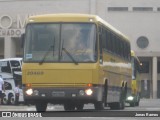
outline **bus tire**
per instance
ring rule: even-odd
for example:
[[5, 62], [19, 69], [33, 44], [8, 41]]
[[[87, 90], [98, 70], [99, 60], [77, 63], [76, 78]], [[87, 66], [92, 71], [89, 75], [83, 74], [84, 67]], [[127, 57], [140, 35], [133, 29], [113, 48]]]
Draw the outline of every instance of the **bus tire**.
[[35, 104], [36, 110], [38, 112], [45, 112], [47, 108], [47, 103], [45, 102], [39, 102]]
[[106, 103], [107, 99], [108, 90], [108, 86], [107, 79], [105, 82], [103, 96], [102, 101], [98, 101], [94, 103], [95, 110], [104, 110], [105, 108], [106, 105], [107, 107], [107, 101]]
[[130, 105], [130, 107], [135, 107], [135, 102], [131, 102]]
[[65, 103], [64, 106], [64, 110], [67, 111], [71, 111], [75, 110], [75, 104], [71, 103]]
[[122, 88], [119, 102], [117, 102], [109, 104], [110, 108], [114, 110], [123, 110], [125, 107], [125, 94], [123, 88]]
[[139, 101], [135, 103], [135, 106], [139, 106]]
[[113, 110], [123, 110], [125, 107], [125, 102], [117, 102], [109, 104], [110, 108]]
[[104, 110], [105, 105], [103, 101], [98, 101], [94, 103], [95, 110]]
[[78, 111], [82, 111], [84, 106], [84, 104], [82, 102], [81, 104], [78, 104], [77, 103], [76, 108]]

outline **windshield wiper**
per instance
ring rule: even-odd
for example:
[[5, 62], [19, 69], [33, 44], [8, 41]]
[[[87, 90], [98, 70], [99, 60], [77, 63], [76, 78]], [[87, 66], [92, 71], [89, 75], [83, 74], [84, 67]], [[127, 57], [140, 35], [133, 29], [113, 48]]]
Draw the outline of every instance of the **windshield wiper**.
[[62, 41], [62, 49], [60, 53], [59, 60], [61, 60], [62, 56], [62, 51], [64, 51], [71, 59], [77, 66], [78, 64], [78, 63], [72, 56], [69, 52], [70, 51], [66, 50], [67, 49], [63, 47], [64, 45], [64, 38]]
[[43, 58], [39, 63], [41, 66], [44, 61], [46, 57], [51, 49], [53, 50], [53, 57], [54, 55], [54, 50], [55, 40], [55, 36], [53, 40], [53, 45], [49, 47], [49, 48], [45, 54]]
[[[46, 57], [51, 49], [55, 50], [54, 49], [54, 45], [52, 45], [52, 47], [51, 45], [45, 54], [44, 54], [43, 58], [39, 63], [41, 66], [45, 60]], [[54, 52], [54, 51], [53, 50], [53, 52]], [[53, 53], [53, 55], [54, 55], [54, 54]]]
[[65, 48], [62, 48], [63, 52], [64, 50], [65, 52], [71, 59], [77, 66], [78, 64], [78, 63], [72, 56]]

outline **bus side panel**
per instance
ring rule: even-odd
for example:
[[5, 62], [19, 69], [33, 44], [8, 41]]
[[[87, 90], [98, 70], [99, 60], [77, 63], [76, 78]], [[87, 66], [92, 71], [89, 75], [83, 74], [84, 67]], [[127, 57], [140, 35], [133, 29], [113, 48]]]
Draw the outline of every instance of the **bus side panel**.
[[128, 87], [127, 85], [128, 92], [131, 92], [131, 67], [130, 63], [117, 57], [116, 57], [110, 53], [106, 52], [103, 55], [104, 65], [103, 65], [104, 67], [103, 68], [105, 72], [105, 76], [104, 78], [108, 80], [108, 94], [107, 99], [108, 103], [117, 102], [119, 102], [121, 90], [122, 84], [122, 82], [127, 82]]

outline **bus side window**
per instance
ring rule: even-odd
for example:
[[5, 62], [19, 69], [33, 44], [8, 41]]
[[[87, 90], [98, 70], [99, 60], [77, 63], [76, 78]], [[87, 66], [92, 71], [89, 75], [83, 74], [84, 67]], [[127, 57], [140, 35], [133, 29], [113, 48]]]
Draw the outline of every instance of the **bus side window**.
[[116, 37], [112, 32], [110, 38], [111, 36], [111, 52], [114, 54], [116, 54]]
[[106, 48], [109, 52], [110, 50], [110, 35], [109, 31], [106, 31]]
[[106, 41], [107, 43], [106, 36], [107, 38], [105, 31], [105, 29], [103, 29], [102, 38], [102, 48], [105, 50], [107, 50], [107, 44]]

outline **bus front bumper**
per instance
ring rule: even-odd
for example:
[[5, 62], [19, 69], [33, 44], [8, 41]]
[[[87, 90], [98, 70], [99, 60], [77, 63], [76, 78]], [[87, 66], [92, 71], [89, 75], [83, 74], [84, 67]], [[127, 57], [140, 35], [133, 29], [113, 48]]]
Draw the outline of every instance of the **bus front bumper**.
[[24, 95], [25, 101], [30, 101], [35, 102], [33, 101], [40, 100], [55, 103], [56, 103], [60, 104], [70, 100], [77, 101], [75, 100], [88, 103], [98, 101], [102, 101], [102, 95], [103, 91], [102, 87], [98, 87], [84, 88], [76, 88], [72, 87], [74, 88], [36, 88], [24, 89]]

